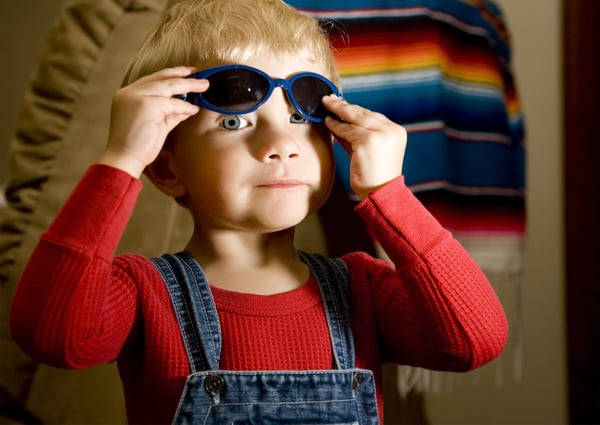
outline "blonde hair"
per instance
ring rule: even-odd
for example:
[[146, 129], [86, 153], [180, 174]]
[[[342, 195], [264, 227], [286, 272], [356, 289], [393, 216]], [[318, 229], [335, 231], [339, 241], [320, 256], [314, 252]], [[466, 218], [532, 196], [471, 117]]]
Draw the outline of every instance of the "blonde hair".
[[124, 81], [124, 86], [141, 77], [168, 67], [183, 65], [203, 68], [225, 63], [242, 62], [250, 57], [271, 54], [281, 57], [285, 55], [301, 55], [308, 61], [314, 61], [322, 65], [327, 77], [339, 86], [339, 78], [328, 36], [317, 20], [302, 13], [280, 0], [183, 0], [166, 10], [156, 27], [151, 31], [140, 49], [130, 62]]

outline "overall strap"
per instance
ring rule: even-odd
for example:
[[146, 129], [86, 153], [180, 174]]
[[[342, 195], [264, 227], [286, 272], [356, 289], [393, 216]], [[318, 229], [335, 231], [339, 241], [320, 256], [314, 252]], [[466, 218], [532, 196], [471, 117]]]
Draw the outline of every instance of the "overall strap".
[[[166, 284], [182, 334], [192, 373], [208, 370], [218, 370], [221, 351], [222, 338], [217, 310], [205, 275], [196, 260], [184, 251], [175, 255], [167, 254], [151, 260], [156, 266]], [[307, 264], [320, 289], [324, 305], [333, 351], [335, 365], [336, 369], [350, 369], [355, 367], [355, 359], [350, 310], [349, 289], [349, 273], [343, 260], [327, 258], [319, 254], [311, 254], [300, 252], [301, 260]]]
[[352, 330], [350, 302], [349, 275], [346, 264], [340, 259], [328, 258], [318, 254], [311, 254], [300, 252], [301, 258], [309, 267], [321, 291], [332, 342], [335, 363], [336, 369], [350, 369], [355, 367], [355, 361], [354, 344]]
[[221, 331], [217, 311], [205, 274], [197, 262], [188, 254], [184, 252], [174, 254], [166, 254], [159, 258], [151, 259], [163, 277], [171, 299], [182, 334], [192, 373], [208, 370], [218, 370], [221, 353]]

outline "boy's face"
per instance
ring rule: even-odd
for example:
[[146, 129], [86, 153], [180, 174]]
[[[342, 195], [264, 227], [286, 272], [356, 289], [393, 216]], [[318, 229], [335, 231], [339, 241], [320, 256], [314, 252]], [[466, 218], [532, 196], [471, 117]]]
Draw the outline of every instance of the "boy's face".
[[[282, 89], [278, 88], [260, 109], [245, 115], [225, 115], [204, 109], [178, 126], [173, 132], [169, 146], [172, 170], [179, 180], [186, 205], [193, 214], [196, 226], [212, 228], [231, 228], [256, 232], [272, 232], [294, 226], [323, 204], [329, 194], [333, 180], [332, 138], [323, 124], [313, 124], [303, 119], [288, 102]], [[262, 56], [243, 63], [260, 69], [274, 78], [287, 78], [299, 72], [308, 71], [323, 73], [321, 67], [294, 56], [282, 60], [267, 56]]]

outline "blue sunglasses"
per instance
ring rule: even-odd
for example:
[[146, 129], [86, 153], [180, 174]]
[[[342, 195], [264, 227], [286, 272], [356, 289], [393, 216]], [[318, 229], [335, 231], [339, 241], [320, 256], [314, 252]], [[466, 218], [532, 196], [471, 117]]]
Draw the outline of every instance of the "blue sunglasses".
[[312, 72], [305, 72], [299, 73], [287, 79], [273, 79], [267, 74], [260, 70], [249, 66], [236, 64], [215, 67], [192, 74], [190, 78], [207, 79], [210, 84], [208, 90], [202, 93], [188, 93], [179, 97], [196, 105], [219, 113], [236, 115], [249, 113], [258, 109], [266, 102], [277, 87], [283, 87], [288, 99], [297, 111], [306, 119], [315, 123], [322, 123], [328, 112], [322, 103], [322, 97], [333, 93], [340, 97], [340, 92], [332, 82], [323, 76]]

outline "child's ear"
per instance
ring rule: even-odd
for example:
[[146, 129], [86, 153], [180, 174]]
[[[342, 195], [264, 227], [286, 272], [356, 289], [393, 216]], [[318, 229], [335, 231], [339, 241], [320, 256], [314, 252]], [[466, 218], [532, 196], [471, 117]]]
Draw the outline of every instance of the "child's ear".
[[145, 168], [144, 173], [153, 184], [160, 190], [167, 195], [176, 198], [180, 198], [186, 194], [186, 189], [175, 172], [172, 167], [172, 152], [167, 149], [163, 149], [155, 160]]

